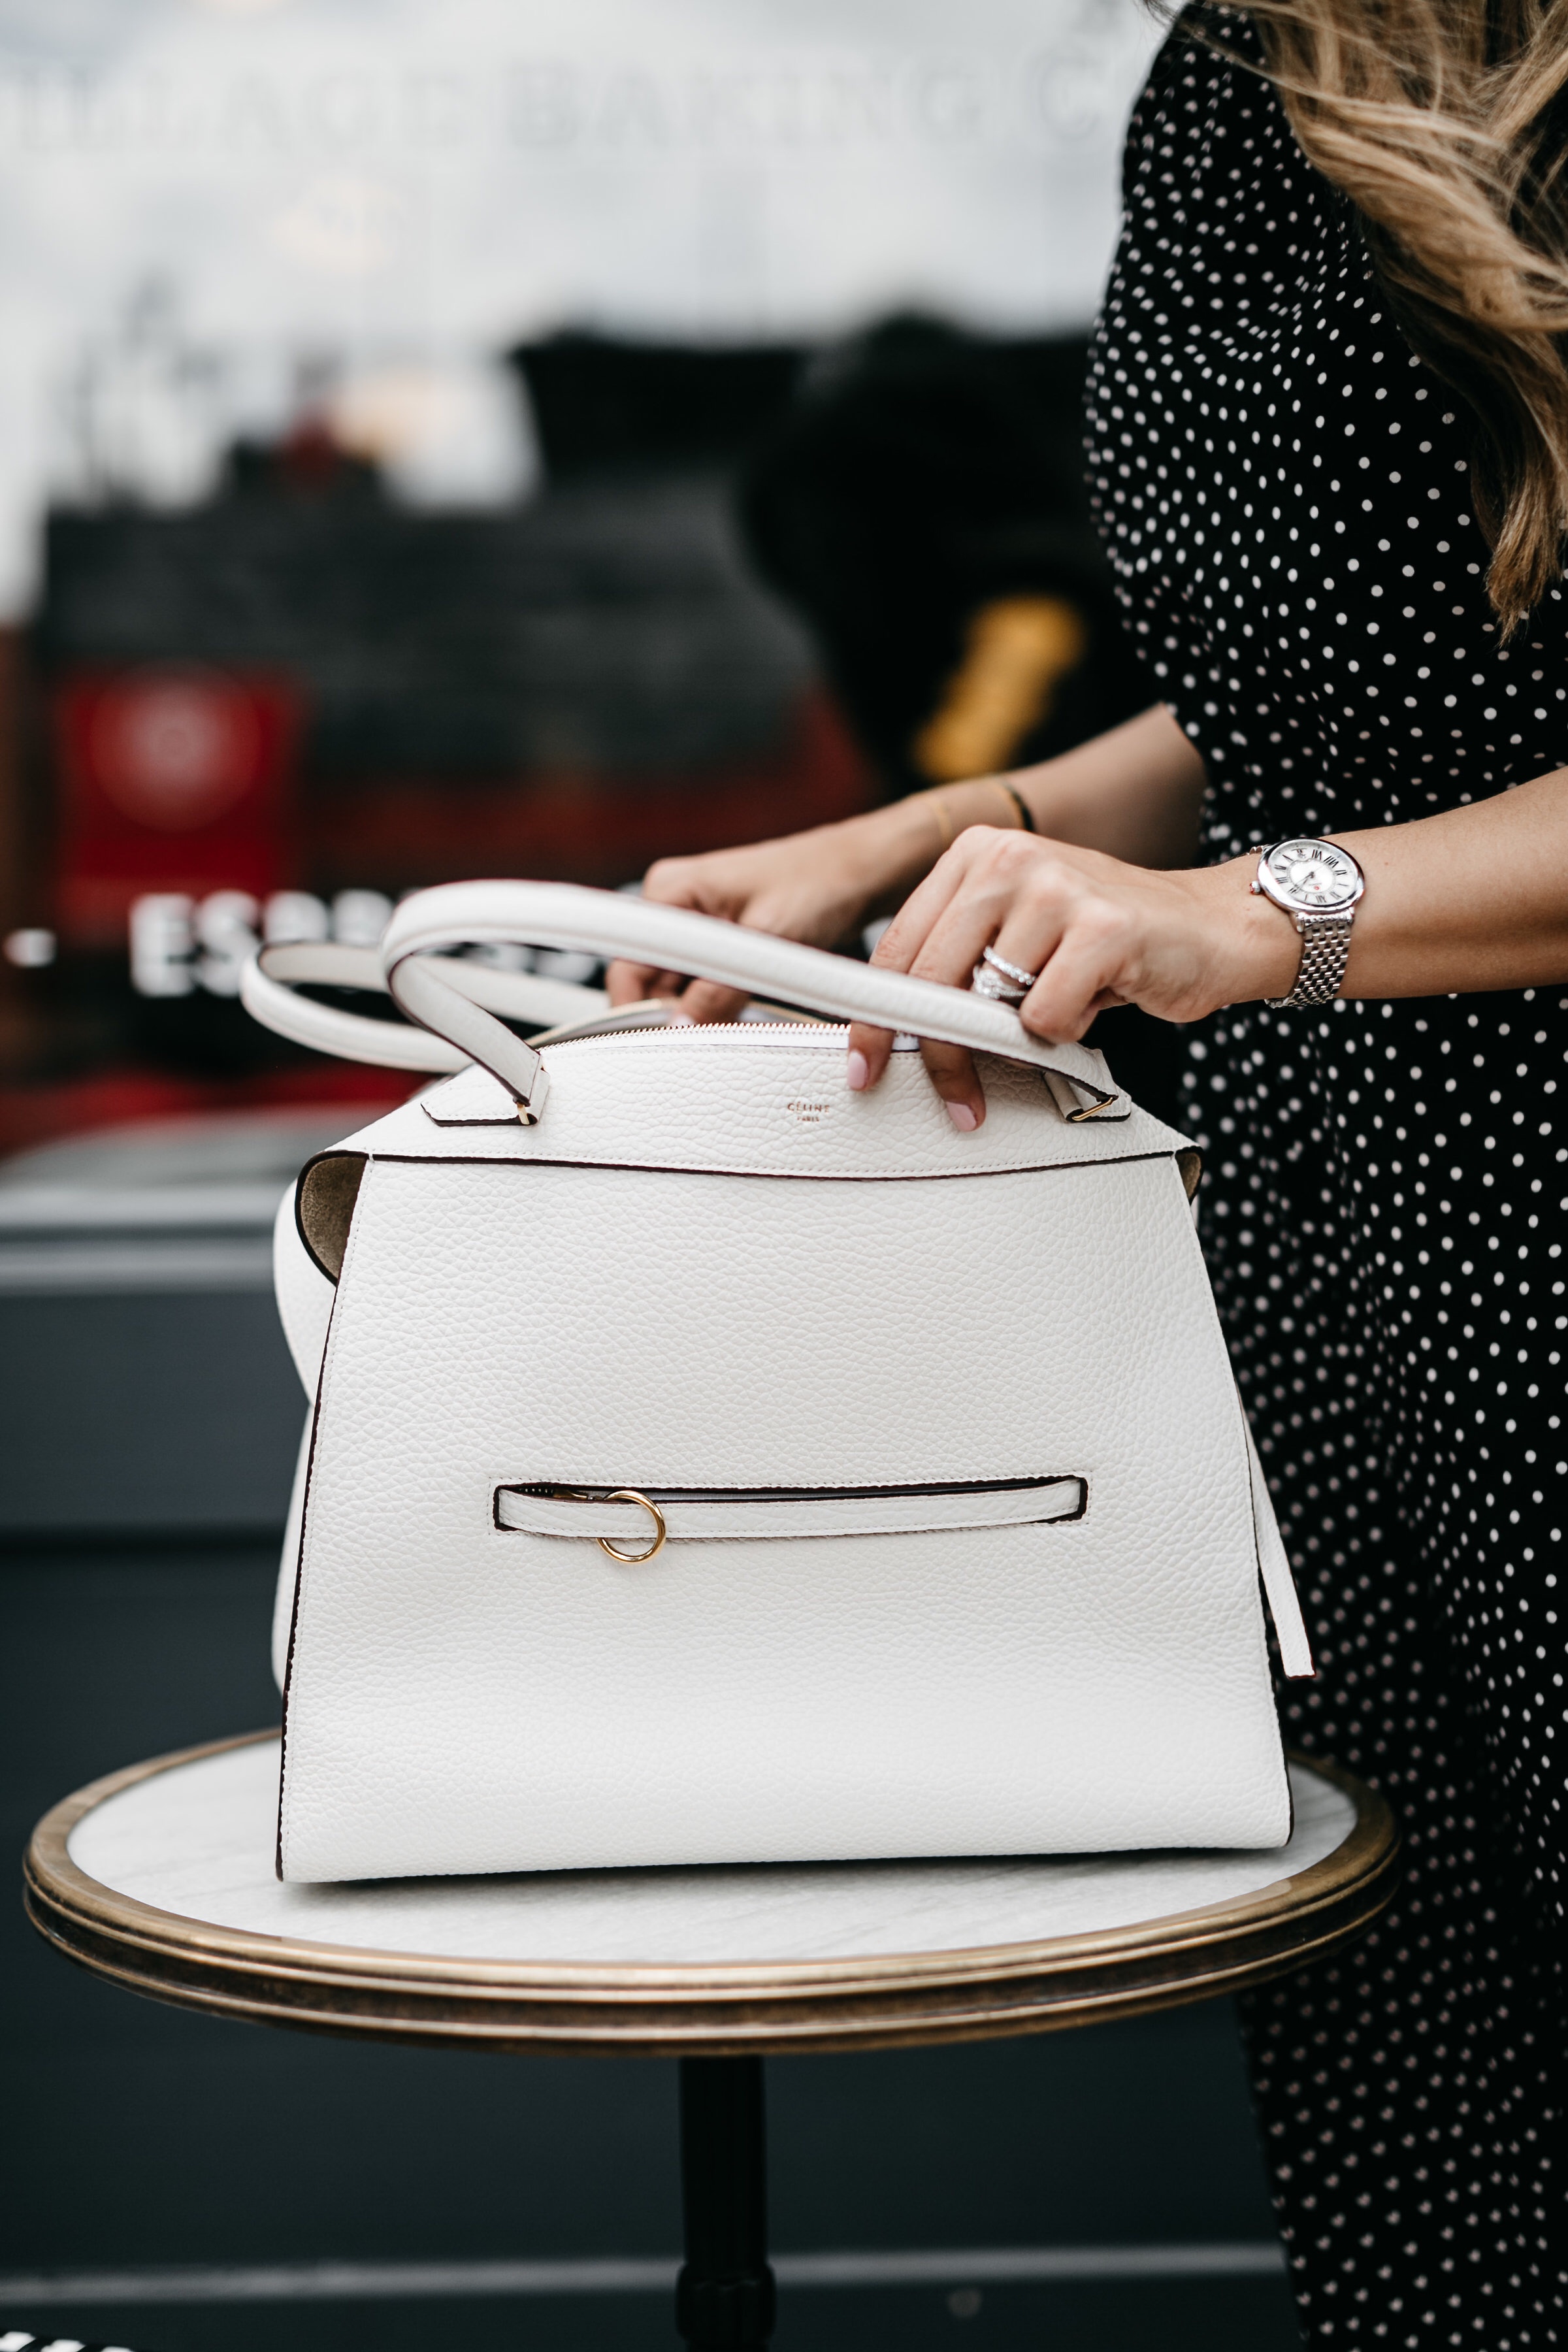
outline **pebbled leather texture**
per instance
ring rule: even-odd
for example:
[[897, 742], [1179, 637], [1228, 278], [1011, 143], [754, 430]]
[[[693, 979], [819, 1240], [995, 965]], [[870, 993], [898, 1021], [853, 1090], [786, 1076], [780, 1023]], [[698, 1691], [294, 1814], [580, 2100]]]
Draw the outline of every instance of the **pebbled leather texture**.
[[1013, 1168], [1083, 1165], [1188, 1150], [1188, 1140], [1138, 1108], [1117, 1119], [1073, 1119], [1060, 1115], [1042, 1073], [992, 1055], [978, 1057], [988, 1106], [984, 1125], [968, 1136], [953, 1128], [913, 1047], [894, 1054], [884, 1081], [870, 1094], [856, 1094], [847, 1086], [845, 1028], [741, 1025], [642, 1031], [547, 1048], [541, 1056], [551, 1079], [547, 1105], [536, 1125], [522, 1127], [502, 1083], [474, 1066], [344, 1140], [344, 1149], [374, 1150], [377, 1156], [442, 1157], [661, 1167], [698, 1171], [885, 1179], [967, 1176]]
[[[439, 1126], [415, 1101], [346, 1140], [367, 1158], [322, 1354], [287, 1697], [279, 1851], [284, 1875], [303, 1880], [649, 1864], [1283, 1843], [1290, 1811], [1266, 1654], [1247, 1437], [1175, 1159], [1183, 1139], [1136, 1109], [1121, 1123], [1065, 1119], [1036, 1072], [987, 1064], [988, 1122], [960, 1137], [907, 1054], [868, 1097], [843, 1087], [841, 1033], [658, 1031], [550, 1048], [551, 1096], [538, 1127]], [[678, 1490], [890, 1487], [1044, 1478], [1087, 1481], [1081, 1517], [996, 1527], [671, 1542], [646, 1566], [620, 1567], [589, 1543], [496, 1526], [497, 1489], [528, 1484]], [[321, 1304], [290, 1265], [286, 1316], [308, 1379]], [[455, 1080], [484, 1111], [487, 1078]]]

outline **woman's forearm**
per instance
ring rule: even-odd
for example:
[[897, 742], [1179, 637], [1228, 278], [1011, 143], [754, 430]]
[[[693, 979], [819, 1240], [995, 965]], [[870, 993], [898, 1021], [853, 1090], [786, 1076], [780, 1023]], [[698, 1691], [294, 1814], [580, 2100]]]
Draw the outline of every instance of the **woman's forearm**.
[[[1364, 868], [1367, 889], [1356, 910], [1342, 996], [1372, 999], [1491, 992], [1568, 981], [1568, 771], [1563, 769], [1470, 806], [1397, 825], [1334, 834]], [[1179, 877], [1226, 940], [1223, 1002], [1285, 994], [1300, 964], [1300, 942], [1287, 914], [1248, 892], [1256, 861], [1249, 856]]]
[[1014, 772], [1006, 781], [1025, 797], [1041, 835], [1152, 868], [1184, 867], [1192, 865], [1206, 776], [1203, 759], [1165, 706], [1156, 704], [1133, 719], [1038, 767]]
[[942, 785], [847, 821], [835, 829], [840, 842], [860, 866], [879, 906], [899, 904], [958, 835], [975, 824], [1010, 829], [1017, 821], [1011, 793], [1025, 800], [1039, 835], [1152, 867], [1178, 867], [1191, 865], [1206, 774], [1200, 756], [1164, 706], [1157, 704], [1126, 723], [1036, 767]]
[[1468, 806], [1404, 824], [1342, 835], [1367, 875], [1367, 892], [1357, 912], [1342, 994], [1372, 998], [1489, 992], [1568, 981], [1568, 768]]

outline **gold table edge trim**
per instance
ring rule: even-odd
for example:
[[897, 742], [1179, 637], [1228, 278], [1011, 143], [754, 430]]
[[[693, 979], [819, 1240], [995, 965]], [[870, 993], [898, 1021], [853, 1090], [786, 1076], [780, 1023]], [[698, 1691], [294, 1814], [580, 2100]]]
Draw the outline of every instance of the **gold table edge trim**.
[[[112, 1772], [55, 1804], [36, 1828], [24, 1865], [30, 1916], [48, 1941], [99, 1974], [163, 1998], [302, 2025], [315, 2021], [348, 2032], [399, 2032], [398, 1999], [518, 2002], [518, 2017], [491, 2024], [403, 2013], [402, 2032], [454, 2038], [675, 2047], [691, 2038], [676, 2016], [637, 2020], [637, 2000], [710, 2013], [689, 2021], [707, 2041], [803, 2046], [815, 2032], [820, 2046], [910, 2030], [930, 2040], [1047, 2022], [1051, 2001], [921, 2011], [921, 1994], [1001, 1991], [1017, 1979], [1106, 1975], [1103, 1990], [1062, 1989], [1060, 2009], [1106, 2015], [1197, 1998], [1322, 1958], [1368, 1926], [1393, 1894], [1400, 1833], [1383, 1796], [1330, 1760], [1292, 1752], [1290, 1760], [1329, 1780], [1352, 1800], [1357, 1814], [1348, 1837], [1326, 1858], [1243, 1897], [1083, 1936], [835, 1960], [684, 1964], [489, 1961], [346, 1946], [206, 1924], [121, 1894], [89, 1877], [68, 1855], [68, 1836], [87, 1812], [140, 1781], [210, 1756], [279, 1738], [269, 1729], [196, 1745]], [[597, 2031], [584, 2018], [529, 2021], [527, 2008], [563, 2000], [632, 2012]], [[254, 1979], [307, 1982], [324, 1997], [320, 2013], [265, 1997]], [[152, 1964], [158, 1958], [207, 1969], [211, 1985], [167, 1982]], [[73, 1927], [114, 1945], [121, 1963], [79, 1948]], [[1290, 1949], [1247, 1950], [1287, 1923], [1300, 1931]], [[746, 2015], [749, 2002], [777, 2011], [812, 2009], [798, 2023]], [[384, 2000], [383, 2010], [332, 2005], [331, 1990]], [[1115, 1982], [1142, 1959], [1164, 1963], [1157, 1973]], [[1184, 1953], [1191, 1969], [1173, 1978], [1169, 1963]]]

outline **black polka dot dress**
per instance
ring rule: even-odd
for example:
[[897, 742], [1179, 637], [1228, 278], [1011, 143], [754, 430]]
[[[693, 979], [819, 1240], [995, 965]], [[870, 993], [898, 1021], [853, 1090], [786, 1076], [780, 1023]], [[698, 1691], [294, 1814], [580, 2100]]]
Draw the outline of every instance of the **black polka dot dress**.
[[[1252, 1998], [1247, 2021], [1260, 2114], [1307, 2338], [1315, 2347], [1540, 2348], [1564, 2336], [1564, 1783], [1568, 1756], [1563, 1612], [1568, 1474], [1568, 986], [1505, 994], [1221, 1014], [1191, 1040], [1187, 1099], [1207, 1157], [1202, 1225], [1230, 1339], [1312, 1629], [1321, 1678], [1288, 1688], [1290, 1735], [1373, 1779], [1403, 1817], [1410, 1870], [1386, 1922], [1346, 1957]], [[1283, 835], [1398, 823], [1464, 804], [1568, 763], [1568, 601], [1558, 588], [1505, 646], [1483, 591], [1487, 550], [1468, 504], [1469, 425], [1458, 401], [1402, 341], [1370, 270], [1352, 211], [1303, 160], [1268, 83], [1192, 38], [1189, 16], [1159, 59], [1129, 134], [1125, 227], [1096, 345], [1090, 395], [1090, 465], [1100, 524], [1152, 679], [1207, 761], [1206, 856], [1216, 859]], [[1255, 58], [1245, 21], [1215, 10], [1194, 22]]]

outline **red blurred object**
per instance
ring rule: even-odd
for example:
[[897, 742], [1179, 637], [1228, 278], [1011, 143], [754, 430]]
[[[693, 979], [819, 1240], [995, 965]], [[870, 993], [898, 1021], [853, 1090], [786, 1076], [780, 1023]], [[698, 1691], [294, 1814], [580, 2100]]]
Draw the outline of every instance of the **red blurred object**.
[[293, 489], [319, 492], [331, 488], [353, 461], [325, 418], [315, 413], [301, 416], [279, 444], [274, 457], [279, 478]]
[[300, 706], [297, 689], [276, 677], [173, 666], [71, 677], [56, 692], [54, 719], [60, 793], [58, 922], [63, 938], [76, 947], [121, 946], [132, 899], [148, 891], [206, 892], [234, 887], [261, 898], [293, 878], [297, 853], [295, 789]]
[[0, 1156], [71, 1136], [146, 1119], [228, 1110], [353, 1104], [366, 1120], [401, 1103], [421, 1082], [417, 1076], [322, 1058], [310, 1064], [226, 1080], [187, 1077], [143, 1067], [115, 1067], [83, 1077], [0, 1088]]
[[656, 857], [694, 854], [837, 821], [873, 804], [876, 781], [827, 694], [811, 688], [801, 696], [778, 742], [751, 758], [705, 771], [620, 776], [588, 771], [538, 772], [517, 781], [445, 782], [404, 775], [339, 788], [306, 814], [306, 856], [313, 887], [329, 890], [366, 883], [394, 893], [443, 880], [502, 874], [614, 887], [639, 876]]

